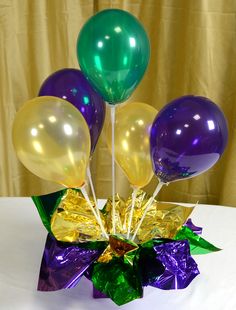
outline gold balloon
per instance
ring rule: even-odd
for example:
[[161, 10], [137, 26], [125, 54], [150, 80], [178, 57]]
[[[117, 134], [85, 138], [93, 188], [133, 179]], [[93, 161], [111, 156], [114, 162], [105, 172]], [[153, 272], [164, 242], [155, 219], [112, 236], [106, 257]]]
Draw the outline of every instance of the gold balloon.
[[67, 187], [79, 187], [83, 185], [86, 174], [86, 168], [89, 160], [90, 148], [90, 136], [88, 127], [81, 113], [70, 103], [62, 99], [55, 97], [46, 96], [35, 98], [26, 102], [16, 115], [13, 125], [13, 143], [18, 157], [25, 167], [33, 173], [41, 178], [59, 183]]
[[[158, 110], [147, 104], [139, 102], [133, 102], [116, 108], [115, 125], [115, 158], [117, 162], [123, 170], [131, 184], [136, 187], [141, 188], [149, 183], [153, 175], [150, 153], [150, 144], [149, 139], [151, 127]], [[111, 122], [107, 125], [106, 133], [108, 146], [111, 152], [112, 137]]]

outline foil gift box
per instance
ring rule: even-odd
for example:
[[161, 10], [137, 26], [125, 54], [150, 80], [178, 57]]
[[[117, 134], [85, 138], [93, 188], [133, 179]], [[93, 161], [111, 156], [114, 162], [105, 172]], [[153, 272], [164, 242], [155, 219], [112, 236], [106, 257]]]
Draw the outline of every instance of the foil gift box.
[[220, 250], [199, 236], [201, 228], [196, 226], [188, 219], [193, 209], [179, 205], [163, 203], [154, 201], [135, 239], [131, 240], [132, 235], [138, 222], [141, 217], [150, 198], [145, 192], [139, 191], [136, 198], [130, 238], [127, 240], [127, 221], [131, 205], [131, 197], [126, 201], [116, 195], [116, 235], [111, 234], [111, 214], [112, 204], [109, 198], [100, 213], [105, 228], [109, 236], [109, 240], [104, 236], [88, 204], [78, 189], [66, 189], [52, 194], [32, 197], [44, 225], [48, 231], [48, 234], [43, 255], [39, 277], [38, 290], [43, 291], [52, 291], [72, 288], [78, 284], [83, 275], [92, 281], [94, 287], [93, 294], [94, 298], [109, 297], [118, 305], [122, 305], [143, 296], [143, 288], [148, 285], [164, 290], [175, 289], [182, 289], [188, 286], [199, 273], [198, 266], [191, 255], [208, 253]]

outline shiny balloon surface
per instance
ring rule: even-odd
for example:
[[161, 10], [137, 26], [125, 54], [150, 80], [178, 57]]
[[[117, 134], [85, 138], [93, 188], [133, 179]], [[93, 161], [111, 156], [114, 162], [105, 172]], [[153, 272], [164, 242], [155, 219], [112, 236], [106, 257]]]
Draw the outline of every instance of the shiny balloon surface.
[[226, 119], [218, 106], [207, 98], [195, 96], [185, 96], [174, 100], [165, 106], [158, 114], [154, 121], [151, 131], [150, 144], [151, 142], [151, 154], [154, 172], [162, 182], [169, 182], [196, 176], [212, 167], [218, 160], [224, 151], [228, 138], [228, 131]]
[[52, 96], [59, 97], [68, 101], [74, 105], [81, 113], [85, 119], [89, 128], [90, 132], [91, 142], [91, 156], [94, 151], [103, 126], [105, 115], [105, 104], [103, 100], [99, 94], [92, 88], [88, 81], [80, 70], [74, 69], [66, 68], [55, 72], [46, 79], [42, 85], [39, 92], [39, 96]]
[[[132, 186], [141, 188], [148, 184], [153, 175], [150, 153], [150, 144], [149, 137], [152, 123], [157, 113], [157, 110], [151, 106], [147, 104], [139, 102], [133, 102], [117, 108], [116, 107], [115, 129], [115, 157], [116, 161], [123, 170]], [[111, 151], [111, 123], [109, 123], [106, 132], [108, 146]]]
[[77, 52], [80, 68], [87, 77], [98, 92], [103, 96], [104, 100], [111, 104], [114, 104], [125, 101], [132, 93], [142, 78], [148, 65], [150, 53], [149, 39], [141, 23], [132, 15], [125, 11], [117, 9], [109, 9], [100, 12], [90, 18], [83, 27], [78, 37], [77, 46]]
[[90, 136], [88, 127], [81, 113], [70, 103], [62, 99], [55, 97], [49, 97], [38, 97], [26, 102], [16, 115], [13, 125], [13, 143], [18, 157], [25, 167], [35, 174], [43, 179], [56, 182], [68, 187], [80, 187], [84, 183], [86, 175], [86, 168], [89, 160], [90, 148]]

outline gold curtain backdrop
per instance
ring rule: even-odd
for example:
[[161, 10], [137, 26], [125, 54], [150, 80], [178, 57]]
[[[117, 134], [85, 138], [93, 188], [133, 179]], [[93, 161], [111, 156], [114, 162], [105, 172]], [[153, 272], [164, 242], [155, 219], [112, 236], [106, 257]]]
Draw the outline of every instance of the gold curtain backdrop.
[[[159, 198], [166, 201], [196, 202], [236, 206], [236, 79], [236, 0], [127, 0], [123, 1], [89, 0], [0, 0], [0, 160], [0, 196], [26, 196], [49, 193], [61, 187], [40, 179], [28, 172], [18, 161], [13, 148], [11, 136], [12, 123], [16, 112], [24, 101], [36, 97], [41, 84], [48, 75], [59, 69], [67, 67], [79, 68], [75, 49], [77, 36], [84, 22], [95, 13], [106, 8], [121, 8], [134, 14], [144, 26], [149, 36], [151, 44], [151, 60], [147, 71], [143, 80], [129, 100], [148, 103], [159, 110], [172, 99], [188, 94], [194, 94], [208, 97], [222, 108], [228, 120], [229, 126], [229, 143], [225, 153], [218, 163], [206, 173], [192, 179], [173, 183], [163, 189]], [[91, 163], [93, 179], [98, 197], [103, 198], [111, 195], [111, 157], [106, 146], [105, 135], [102, 133]], [[116, 166], [117, 192], [126, 198], [132, 191], [122, 171]], [[146, 189], [150, 194], [154, 190], [157, 180], [154, 178]]]

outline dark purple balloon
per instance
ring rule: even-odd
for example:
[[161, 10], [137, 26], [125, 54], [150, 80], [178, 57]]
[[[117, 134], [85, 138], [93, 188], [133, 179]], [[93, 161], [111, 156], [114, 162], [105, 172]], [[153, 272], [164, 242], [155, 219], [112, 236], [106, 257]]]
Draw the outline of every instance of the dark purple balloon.
[[105, 117], [105, 104], [102, 98], [92, 87], [81, 71], [76, 69], [65, 68], [55, 72], [46, 79], [43, 83], [41, 87], [39, 92], [39, 96], [52, 96], [59, 97], [68, 101], [74, 105], [83, 115], [88, 125], [90, 131], [91, 141], [91, 156], [94, 151], [103, 126], [104, 121]]
[[151, 155], [154, 172], [161, 181], [165, 183], [196, 176], [212, 167], [218, 160], [222, 154], [226, 146], [228, 138], [228, 129], [226, 120], [222, 112], [218, 106], [208, 99], [203, 97], [189, 95], [174, 100], [165, 106], [157, 115], [153, 123], [151, 130], [150, 142], [151, 148]]

